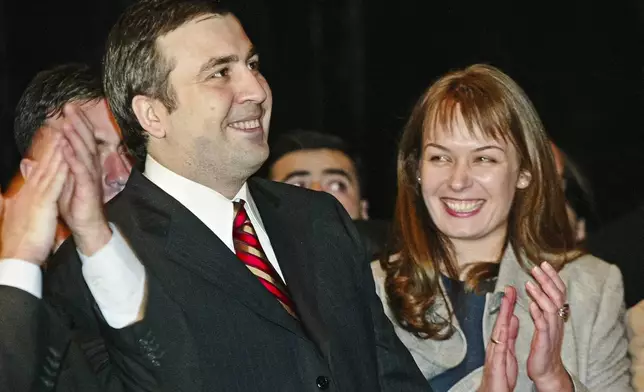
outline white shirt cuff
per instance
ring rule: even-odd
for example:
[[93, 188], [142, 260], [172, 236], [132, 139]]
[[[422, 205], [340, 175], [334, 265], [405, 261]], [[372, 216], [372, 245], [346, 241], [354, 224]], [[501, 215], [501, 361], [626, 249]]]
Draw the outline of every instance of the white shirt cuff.
[[27, 292], [40, 299], [42, 298], [42, 274], [40, 266], [23, 260], [15, 259], [5, 259], [0, 261], [0, 285], [13, 287]]
[[118, 329], [123, 328], [138, 321], [145, 290], [145, 268], [114, 224], [109, 223], [113, 234], [109, 242], [92, 256], [85, 256], [77, 249], [78, 253], [83, 264], [82, 271], [85, 280], [107, 323], [113, 328]]

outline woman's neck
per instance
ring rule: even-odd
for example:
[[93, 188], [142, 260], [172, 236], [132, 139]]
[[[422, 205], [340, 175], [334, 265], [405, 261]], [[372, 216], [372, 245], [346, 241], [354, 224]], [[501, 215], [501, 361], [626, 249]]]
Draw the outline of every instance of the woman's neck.
[[506, 230], [504, 229], [480, 239], [467, 240], [459, 239], [451, 239], [455, 253], [455, 257], [456, 267], [458, 271], [462, 271], [469, 265], [482, 262], [499, 262], [504, 248], [506, 236]]

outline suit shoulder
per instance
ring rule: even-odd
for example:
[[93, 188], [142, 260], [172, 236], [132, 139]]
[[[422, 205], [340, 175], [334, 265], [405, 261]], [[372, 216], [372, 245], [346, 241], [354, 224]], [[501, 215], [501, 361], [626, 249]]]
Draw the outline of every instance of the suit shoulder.
[[573, 295], [597, 300], [604, 296], [614, 294], [623, 297], [623, 289], [622, 276], [620, 270], [616, 266], [590, 254], [585, 254], [567, 264], [561, 272], [561, 276], [568, 287], [568, 292]]
[[565, 265], [562, 271], [562, 274], [569, 275], [577, 279], [581, 276], [600, 281], [605, 279], [610, 274], [619, 270], [616, 266], [605, 261], [591, 254], [584, 254]]
[[262, 178], [254, 178], [252, 180], [255, 184], [279, 196], [298, 198], [316, 198], [325, 199], [325, 196], [330, 196], [325, 192], [321, 192], [294, 185], [270, 180]]
[[336, 198], [326, 192], [312, 190], [301, 187], [260, 178], [253, 178], [253, 191], [257, 191], [264, 192], [275, 198], [279, 199], [280, 203], [284, 203], [300, 210], [315, 205], [315, 213], [320, 212], [323, 205], [331, 210], [336, 208], [339, 204]]

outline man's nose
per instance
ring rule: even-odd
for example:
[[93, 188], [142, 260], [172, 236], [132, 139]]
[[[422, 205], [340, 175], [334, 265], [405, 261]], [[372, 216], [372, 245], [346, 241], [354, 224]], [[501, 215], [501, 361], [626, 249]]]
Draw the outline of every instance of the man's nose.
[[105, 177], [105, 183], [109, 186], [122, 186], [126, 183], [131, 171], [131, 164], [126, 158], [117, 152], [112, 152], [105, 160], [103, 166]]
[[237, 101], [240, 103], [246, 103], [248, 102], [258, 104], [263, 103], [267, 98], [269, 94], [266, 89], [270, 88], [262, 82], [262, 76], [247, 69], [247, 71], [238, 76], [237, 85]]

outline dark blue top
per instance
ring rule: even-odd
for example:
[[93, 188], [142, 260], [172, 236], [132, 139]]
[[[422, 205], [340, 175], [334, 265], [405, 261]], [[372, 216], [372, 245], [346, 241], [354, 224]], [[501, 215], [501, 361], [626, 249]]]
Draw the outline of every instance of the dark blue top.
[[482, 335], [482, 322], [485, 303], [485, 292], [478, 293], [472, 292], [466, 292], [464, 282], [455, 280], [442, 276], [442, 282], [446, 290], [446, 292], [455, 312], [455, 316], [465, 336], [467, 344], [467, 351], [464, 359], [459, 365], [440, 374], [429, 380], [431, 386], [434, 392], [443, 392], [447, 391], [460, 380], [479, 367], [483, 366], [485, 358], [485, 350]]

